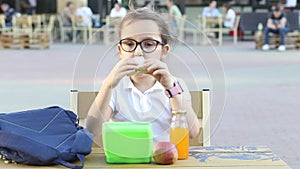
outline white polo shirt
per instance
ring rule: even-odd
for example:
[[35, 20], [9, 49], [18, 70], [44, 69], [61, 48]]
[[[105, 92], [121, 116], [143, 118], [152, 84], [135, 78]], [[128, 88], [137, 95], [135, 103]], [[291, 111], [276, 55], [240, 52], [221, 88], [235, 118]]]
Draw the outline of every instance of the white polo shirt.
[[233, 28], [235, 21], [236, 15], [233, 9], [229, 9], [227, 12], [225, 17], [226, 19], [230, 18], [230, 20], [225, 20], [224, 22], [224, 26], [228, 28]]
[[85, 7], [81, 7], [76, 10], [76, 16], [81, 16], [83, 20], [83, 22], [76, 25], [79, 26], [92, 26], [92, 18], [93, 14], [92, 10], [88, 7], [84, 6]]
[[113, 111], [113, 114], [111, 120], [114, 121], [121, 121], [144, 122], [148, 122], [152, 123], [153, 130], [154, 144], [159, 141], [170, 141], [169, 130], [172, 116], [170, 103], [169, 98], [165, 95], [164, 91], [164, 87], [158, 82], [155, 83], [152, 88], [149, 89], [143, 93], [136, 88], [132, 82], [129, 77], [124, 77], [119, 83], [113, 90], [112, 96], [110, 101], [110, 105]]

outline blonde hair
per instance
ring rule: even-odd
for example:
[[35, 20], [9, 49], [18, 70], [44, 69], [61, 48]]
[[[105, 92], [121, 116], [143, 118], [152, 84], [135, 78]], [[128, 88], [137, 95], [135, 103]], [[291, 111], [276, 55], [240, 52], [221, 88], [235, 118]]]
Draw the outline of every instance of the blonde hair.
[[173, 36], [172, 38], [168, 23], [163, 19], [161, 15], [154, 11], [145, 7], [143, 8], [135, 9], [131, 9], [131, 11], [127, 13], [127, 14], [122, 20], [120, 23], [119, 28], [119, 34], [121, 38], [121, 32], [123, 27], [137, 20], [149, 20], [153, 21], [158, 25], [163, 43], [168, 44], [172, 44], [174, 41]]

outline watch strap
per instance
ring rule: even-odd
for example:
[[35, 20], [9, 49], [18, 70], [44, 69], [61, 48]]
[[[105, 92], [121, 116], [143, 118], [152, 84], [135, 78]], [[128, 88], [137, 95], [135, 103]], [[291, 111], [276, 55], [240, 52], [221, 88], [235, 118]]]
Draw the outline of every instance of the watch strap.
[[172, 98], [174, 96], [178, 94], [180, 94], [184, 91], [183, 90], [178, 81], [175, 81], [173, 87], [169, 89], [167, 89], [166, 88], [165, 93], [168, 98]]

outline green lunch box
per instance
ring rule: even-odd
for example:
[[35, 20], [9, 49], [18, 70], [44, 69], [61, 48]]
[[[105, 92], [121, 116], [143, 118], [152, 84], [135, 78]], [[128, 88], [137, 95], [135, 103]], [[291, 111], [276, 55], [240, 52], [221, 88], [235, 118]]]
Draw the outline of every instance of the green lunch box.
[[104, 150], [106, 157], [106, 162], [109, 163], [150, 163], [152, 156], [153, 140], [152, 127], [151, 123], [124, 122], [104, 122], [102, 129]]

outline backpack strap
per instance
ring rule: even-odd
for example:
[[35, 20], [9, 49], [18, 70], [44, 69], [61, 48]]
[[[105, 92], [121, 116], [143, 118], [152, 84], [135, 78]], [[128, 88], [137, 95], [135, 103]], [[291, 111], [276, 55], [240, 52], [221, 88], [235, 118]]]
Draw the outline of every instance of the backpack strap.
[[82, 169], [84, 165], [85, 156], [82, 154], [76, 154], [77, 160], [78, 158], [81, 162], [81, 166], [78, 166], [68, 162], [60, 158], [57, 159], [53, 162], [56, 164], [64, 166], [68, 168], [75, 169]]
[[[47, 164], [49, 165], [54, 163], [55, 164], [59, 164], [69, 168], [76, 169], [82, 169], [84, 164], [84, 155], [78, 154], [77, 153], [77, 158], [81, 161], [82, 165], [81, 166], [77, 166], [59, 158], [59, 151], [49, 146], [40, 143], [23, 136], [22, 136], [12, 133], [0, 130], [0, 147], [2, 147], [12, 151], [19, 152], [18, 155], [24, 155], [25, 157], [29, 155], [31, 156], [31, 160], [29, 160], [28, 156], [26, 160], [24, 160], [24, 158], [18, 156], [17, 159], [13, 159], [14, 157], [9, 157], [9, 153], [7, 159], [12, 159], [17, 162], [17, 163], [28, 164], [43, 165]], [[40, 164], [36, 161], [41, 161], [44, 162]]]

